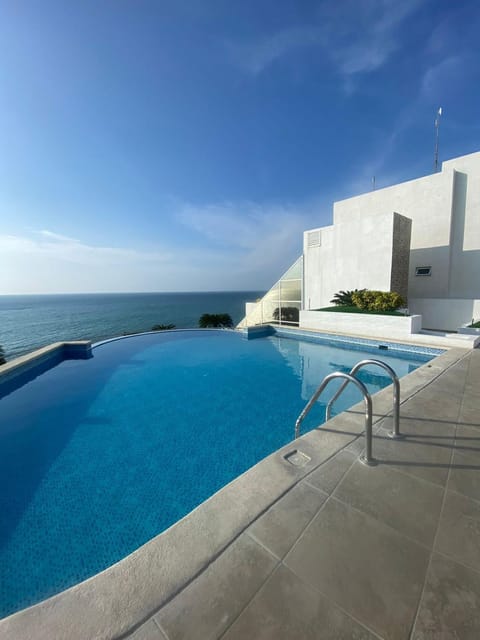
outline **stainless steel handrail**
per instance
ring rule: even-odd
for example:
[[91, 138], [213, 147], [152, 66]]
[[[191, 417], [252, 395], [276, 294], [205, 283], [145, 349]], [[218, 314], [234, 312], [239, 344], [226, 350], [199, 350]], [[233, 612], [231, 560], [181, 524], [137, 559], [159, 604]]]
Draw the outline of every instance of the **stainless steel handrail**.
[[365, 408], [365, 437], [366, 441], [365, 450], [365, 456], [361, 456], [361, 461], [365, 464], [372, 466], [376, 464], [372, 456], [372, 402], [371, 397], [365, 385], [359, 380], [351, 374], [340, 372], [335, 372], [326, 376], [297, 419], [295, 426], [295, 438], [300, 437], [300, 426], [304, 419], [328, 384], [334, 379], [341, 378], [345, 379], [343, 386], [350, 382], [356, 385], [361, 392], [364, 398]]
[[[375, 365], [381, 367], [389, 373], [393, 384], [393, 431], [389, 434], [391, 438], [399, 439], [403, 437], [399, 430], [400, 412], [400, 384], [399, 379], [392, 367], [382, 361], [374, 359], [366, 359], [357, 363], [350, 371], [350, 375], [355, 376], [356, 372], [361, 368], [368, 365]], [[343, 391], [349, 382], [345, 381], [339, 388], [327, 405], [326, 410], [326, 421], [330, 420], [332, 406], [333, 404]]]

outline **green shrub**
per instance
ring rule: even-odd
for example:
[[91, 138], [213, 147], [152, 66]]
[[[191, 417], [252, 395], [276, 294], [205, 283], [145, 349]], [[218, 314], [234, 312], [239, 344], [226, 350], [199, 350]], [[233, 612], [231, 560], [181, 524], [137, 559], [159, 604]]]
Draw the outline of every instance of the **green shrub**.
[[406, 303], [399, 294], [395, 292], [391, 292], [367, 290], [355, 292], [352, 295], [352, 300], [355, 306], [361, 309], [378, 312], [387, 311], [393, 311], [404, 305]]
[[151, 331], [159, 331], [170, 330], [175, 329], [175, 324], [157, 324], [159, 325], [154, 325], [151, 329]]
[[1, 345], [0, 346], [0, 365], [2, 365], [6, 363], [6, 360], [4, 356], [4, 351]]
[[354, 294], [360, 294], [367, 290], [364, 289], [357, 289], [353, 290], [349, 290], [345, 291], [342, 290], [336, 293], [330, 302], [335, 305], [340, 306], [354, 306], [353, 297]]
[[315, 309], [315, 311], [319, 311], [335, 313], [363, 314], [378, 315], [385, 315], [398, 316], [405, 317], [405, 313], [400, 311], [373, 311], [365, 309], [360, 309], [359, 307], [351, 305], [353, 306], [332, 306], [323, 308]]

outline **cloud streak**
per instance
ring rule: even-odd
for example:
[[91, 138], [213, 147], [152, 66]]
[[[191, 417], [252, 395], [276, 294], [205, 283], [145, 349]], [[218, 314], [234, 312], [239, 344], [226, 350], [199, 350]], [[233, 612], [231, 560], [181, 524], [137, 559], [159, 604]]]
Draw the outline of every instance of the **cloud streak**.
[[477, 56], [470, 53], [447, 56], [431, 66], [425, 71], [422, 81], [421, 88], [421, 97], [427, 100], [434, 100], [442, 102], [446, 99], [451, 92], [460, 92], [465, 85], [478, 82], [479, 73]]
[[343, 76], [350, 77], [358, 74], [371, 72], [383, 66], [394, 52], [401, 46], [400, 30], [404, 23], [424, 4], [426, 0], [381, 0], [344, 0], [340, 3], [330, 0], [321, 4], [312, 24], [302, 24], [280, 30], [258, 38], [229, 44], [230, 51], [239, 66], [252, 75], [257, 75], [263, 72], [276, 62], [301, 49], [311, 48], [318, 57], [330, 60], [337, 72]]
[[318, 28], [306, 26], [299, 26], [285, 29], [264, 37], [244, 42], [231, 43], [227, 45], [233, 58], [241, 68], [254, 75], [259, 74], [277, 60], [295, 50], [318, 45], [322, 39], [322, 31]]
[[268, 288], [302, 251], [302, 233], [306, 228], [323, 224], [320, 203], [296, 205], [264, 205], [252, 202], [227, 202], [195, 206], [191, 204], [179, 204], [176, 217], [189, 233], [179, 237], [176, 243], [155, 251], [146, 251], [138, 248], [97, 246], [50, 230], [0, 236], [0, 293], [33, 293], [116, 291], [163, 291]]
[[313, 226], [319, 226], [330, 221], [331, 203], [324, 199], [313, 202], [293, 204], [261, 204], [253, 202], [227, 203], [203, 206], [184, 205], [179, 214], [179, 219], [185, 226], [199, 234], [201, 244], [206, 238], [214, 250], [227, 251], [233, 268], [237, 273], [242, 272], [246, 277], [260, 277], [262, 281], [268, 283], [293, 262], [302, 251], [302, 235], [304, 230]]
[[126, 248], [105, 247], [88, 244], [48, 230], [43, 230], [32, 234], [30, 237], [15, 235], [0, 235], [0, 254], [4, 255], [8, 253], [17, 255], [22, 255], [30, 257], [39, 256], [54, 258], [58, 260], [85, 266], [111, 266], [136, 262], [155, 262], [162, 263], [170, 261], [172, 257], [171, 252], [142, 252], [137, 250]]
[[130, 248], [98, 246], [77, 240], [49, 230], [43, 230], [28, 234], [0, 235], [0, 294], [17, 293], [91, 292], [100, 291], [124, 291], [161, 290], [164, 273], [170, 278], [174, 273], [175, 258], [171, 251], [162, 250], [151, 252]]

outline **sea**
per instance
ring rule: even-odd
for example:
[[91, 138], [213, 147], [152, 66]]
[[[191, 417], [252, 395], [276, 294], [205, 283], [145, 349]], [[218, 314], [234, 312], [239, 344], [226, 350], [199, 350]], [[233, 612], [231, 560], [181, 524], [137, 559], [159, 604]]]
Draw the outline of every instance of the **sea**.
[[57, 341], [88, 339], [94, 342], [128, 333], [148, 331], [156, 324], [174, 324], [177, 329], [198, 327], [199, 317], [205, 313], [229, 313], [235, 325], [245, 316], [245, 302], [257, 300], [265, 291], [227, 291], [222, 292], [141, 293], [26, 295], [0, 295], [0, 343], [8, 360]]

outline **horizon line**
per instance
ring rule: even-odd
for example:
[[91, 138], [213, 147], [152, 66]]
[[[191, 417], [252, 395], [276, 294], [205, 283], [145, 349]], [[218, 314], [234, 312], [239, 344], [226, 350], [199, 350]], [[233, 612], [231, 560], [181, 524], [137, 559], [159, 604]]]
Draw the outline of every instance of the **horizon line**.
[[213, 290], [176, 290], [154, 291], [109, 291], [91, 292], [87, 291], [81, 292], [39, 292], [17, 293], [0, 293], [0, 297], [15, 296], [26, 296], [69, 295], [134, 295], [157, 294], [192, 294], [215, 293], [245, 293], [267, 291], [264, 287], [259, 289], [233, 289], [221, 290], [217, 289]]

